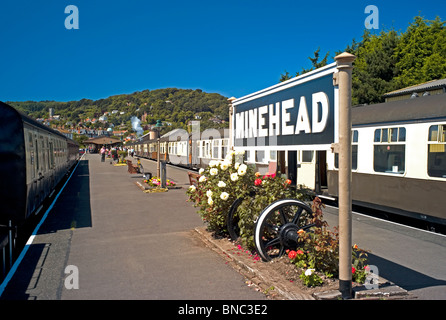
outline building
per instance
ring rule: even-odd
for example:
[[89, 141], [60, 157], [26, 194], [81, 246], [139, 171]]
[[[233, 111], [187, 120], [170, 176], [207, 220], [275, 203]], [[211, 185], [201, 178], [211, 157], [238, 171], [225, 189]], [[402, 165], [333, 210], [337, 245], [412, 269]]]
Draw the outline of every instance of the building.
[[386, 102], [409, 99], [429, 95], [433, 95], [446, 93], [446, 79], [442, 79], [438, 80], [434, 80], [420, 84], [404, 88], [387, 93], [383, 95]]
[[84, 142], [84, 143], [90, 150], [94, 150], [94, 152], [96, 152], [103, 146], [109, 147], [108, 148], [117, 146], [122, 144], [122, 141], [117, 139], [111, 138], [107, 136], [100, 136], [100, 137], [89, 139]]

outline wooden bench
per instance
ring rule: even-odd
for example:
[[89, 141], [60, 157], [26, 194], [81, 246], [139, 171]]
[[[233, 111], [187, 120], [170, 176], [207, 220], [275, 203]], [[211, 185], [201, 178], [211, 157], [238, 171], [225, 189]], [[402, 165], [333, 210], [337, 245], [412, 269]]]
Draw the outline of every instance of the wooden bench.
[[132, 164], [132, 161], [131, 160], [127, 160], [128, 170], [128, 171], [130, 174], [134, 174], [139, 173], [139, 169], [137, 165]]
[[198, 180], [200, 176], [198, 173], [188, 171], [189, 181], [190, 181], [190, 185], [194, 185], [197, 186], [198, 182]]

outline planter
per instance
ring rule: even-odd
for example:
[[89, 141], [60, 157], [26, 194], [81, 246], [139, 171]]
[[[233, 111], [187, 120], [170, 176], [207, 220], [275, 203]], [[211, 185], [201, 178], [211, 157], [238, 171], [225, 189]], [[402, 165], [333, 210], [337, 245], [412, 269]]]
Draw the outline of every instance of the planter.
[[142, 191], [147, 193], [154, 192], [165, 192], [171, 189], [181, 189], [181, 187], [179, 186], [169, 186], [165, 188], [163, 188], [159, 186], [154, 186], [147, 183], [143, 180], [141, 181], [136, 181], [135, 183]]

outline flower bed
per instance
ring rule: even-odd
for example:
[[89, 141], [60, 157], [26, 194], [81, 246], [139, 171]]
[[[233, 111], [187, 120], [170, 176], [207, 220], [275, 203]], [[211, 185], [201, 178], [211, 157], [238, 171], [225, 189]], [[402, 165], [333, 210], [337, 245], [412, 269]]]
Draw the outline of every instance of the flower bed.
[[277, 199], [289, 198], [310, 199], [304, 189], [295, 189], [290, 187], [291, 181], [280, 175], [272, 174], [262, 175], [254, 170], [254, 166], [248, 165], [243, 162], [243, 152], [237, 152], [231, 151], [223, 161], [210, 161], [208, 168], [199, 170], [200, 177], [197, 186], [190, 186], [187, 192], [189, 199], [198, 208], [198, 213], [207, 224], [209, 230], [219, 235], [228, 235], [227, 220], [230, 207], [237, 198], [244, 199], [237, 211], [239, 220], [240, 236], [244, 245], [250, 249], [254, 249], [252, 229], [254, 221], [266, 206]]
[[[251, 252], [255, 253], [254, 236], [254, 225], [261, 212], [270, 204], [278, 199], [291, 198], [306, 201], [311, 200], [311, 192], [304, 188], [294, 188], [290, 186], [291, 181], [278, 174], [270, 174], [262, 175], [251, 166], [243, 163], [243, 152], [229, 152], [224, 161], [211, 161], [206, 169], [200, 169], [200, 176], [197, 186], [191, 186], [187, 191], [188, 198], [198, 209], [198, 213], [206, 224], [209, 231], [219, 236], [228, 236], [227, 223], [229, 210], [233, 202], [239, 198], [243, 199], [237, 209], [237, 224], [240, 231], [239, 245]], [[299, 236], [296, 248], [290, 248], [288, 252], [289, 262], [294, 265], [303, 283], [308, 286], [317, 286], [323, 284], [325, 280], [338, 277], [339, 245], [338, 233], [336, 228], [332, 231], [328, 230], [328, 224], [323, 219], [322, 209], [323, 205], [319, 198], [314, 198], [312, 208], [313, 214], [312, 221], [315, 225], [309, 233], [299, 229]], [[367, 253], [354, 245], [352, 252], [352, 265], [353, 281], [363, 283], [367, 275]]]
[[166, 181], [166, 188], [162, 188], [161, 185], [161, 179], [157, 177], [153, 177], [153, 178], [135, 182], [138, 187], [143, 191], [147, 193], [154, 192], [164, 192], [169, 190], [170, 189], [179, 189], [182, 187], [175, 185], [177, 184], [173, 181], [168, 179]]
[[[153, 188], [162, 186], [161, 185], [161, 179], [157, 177], [153, 177], [150, 179], [146, 179], [142, 181], [147, 185], [147, 186]], [[172, 188], [176, 187], [176, 183], [174, 181], [167, 179], [166, 180], [166, 187], [168, 188]]]

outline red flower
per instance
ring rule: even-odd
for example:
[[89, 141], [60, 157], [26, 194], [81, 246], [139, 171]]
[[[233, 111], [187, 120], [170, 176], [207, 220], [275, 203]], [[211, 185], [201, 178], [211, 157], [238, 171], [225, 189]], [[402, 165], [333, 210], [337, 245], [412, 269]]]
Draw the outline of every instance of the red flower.
[[305, 253], [303, 251], [299, 249], [299, 251], [298, 249], [296, 253], [299, 255], [301, 255]]
[[354, 274], [356, 270], [352, 265], [352, 274]]
[[254, 182], [256, 186], [261, 185], [262, 184], [262, 180], [259, 178], [254, 181]]
[[289, 179], [286, 179], [285, 182], [285, 183], [289, 185], [293, 182]]
[[297, 256], [297, 252], [293, 250], [292, 250], [288, 253], [288, 257], [291, 259], [293, 259]]

